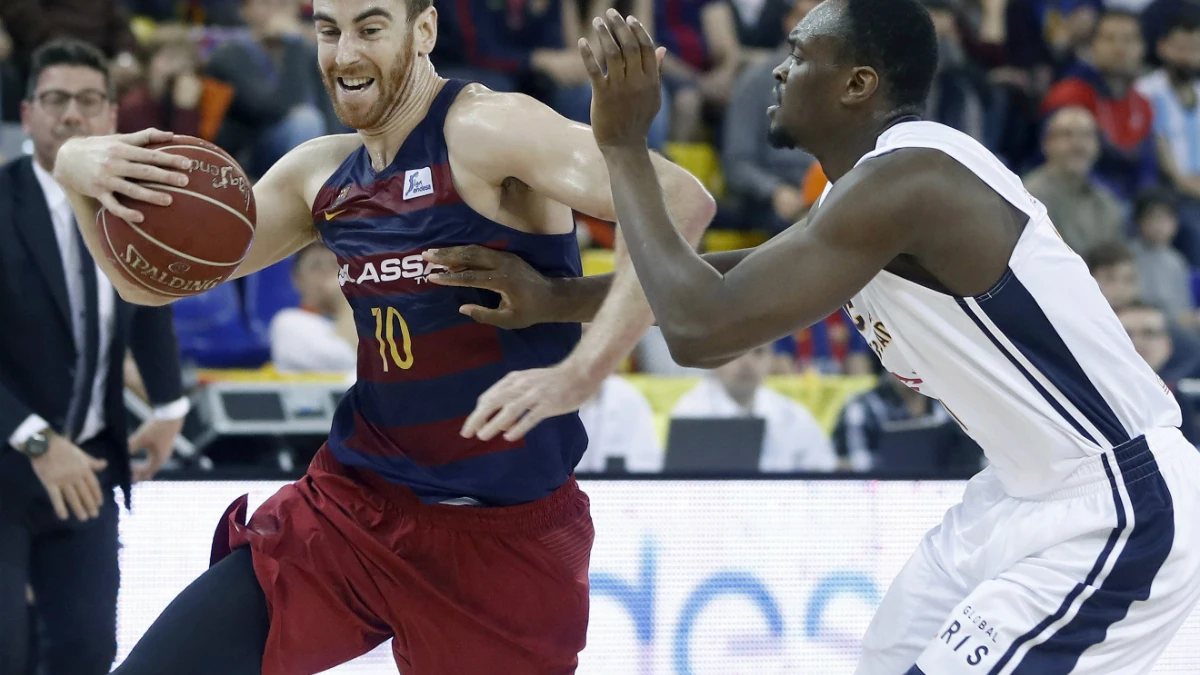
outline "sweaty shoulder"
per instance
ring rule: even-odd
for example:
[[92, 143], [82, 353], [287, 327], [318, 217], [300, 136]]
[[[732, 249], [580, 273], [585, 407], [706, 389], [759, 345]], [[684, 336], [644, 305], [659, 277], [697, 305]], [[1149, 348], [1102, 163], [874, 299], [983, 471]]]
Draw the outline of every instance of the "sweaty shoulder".
[[456, 169], [465, 168], [495, 186], [512, 174], [506, 170], [529, 162], [536, 163], [545, 153], [547, 146], [562, 145], [578, 140], [570, 136], [575, 127], [586, 128], [564, 119], [546, 105], [524, 94], [491, 91], [478, 83], [465, 87], [448, 111], [444, 127], [445, 136], [452, 163]]
[[479, 134], [493, 134], [500, 133], [513, 120], [523, 114], [527, 114], [537, 101], [530, 97], [522, 94], [493, 91], [476, 82], [467, 86], [461, 91], [448, 111], [445, 123], [445, 132], [448, 144], [453, 147], [457, 141], [469, 141]]

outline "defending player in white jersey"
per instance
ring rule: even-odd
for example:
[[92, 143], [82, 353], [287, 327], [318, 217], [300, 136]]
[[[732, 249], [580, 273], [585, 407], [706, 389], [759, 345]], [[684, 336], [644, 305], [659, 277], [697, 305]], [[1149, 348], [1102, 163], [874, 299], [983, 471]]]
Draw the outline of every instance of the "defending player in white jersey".
[[[817, 157], [832, 183], [809, 217], [755, 250], [699, 257], [673, 227], [644, 142], [660, 100], [654, 45], [639, 22], [611, 13], [598, 25], [599, 47], [580, 45], [594, 85], [593, 131], [607, 162], [617, 212], [640, 280], [675, 359], [683, 365], [715, 367], [754, 347], [806, 327], [844, 306], [887, 368], [929, 396], [939, 398], [986, 453], [990, 466], [970, 481], [963, 498], [925, 538], [892, 585], [867, 632], [858, 673], [874, 675], [1032, 674], [1096, 673], [1130, 675], [1147, 671], [1200, 598], [1200, 453], [1179, 433], [1180, 408], [1136, 351], [1081, 260], [1058, 237], [1045, 209], [993, 155], [972, 139], [945, 126], [919, 120], [938, 60], [932, 22], [918, 0], [826, 0], [791, 32], [792, 54], [776, 69], [778, 104], [770, 109], [773, 142], [803, 148]], [[605, 279], [544, 280], [506, 254], [444, 249], [434, 257], [454, 270], [438, 282], [491, 288], [506, 298], [496, 310], [477, 310], [476, 319], [503, 325], [587, 319], [603, 295]], [[516, 392], [509, 400], [482, 401], [481, 418], [517, 419], [526, 401]]]

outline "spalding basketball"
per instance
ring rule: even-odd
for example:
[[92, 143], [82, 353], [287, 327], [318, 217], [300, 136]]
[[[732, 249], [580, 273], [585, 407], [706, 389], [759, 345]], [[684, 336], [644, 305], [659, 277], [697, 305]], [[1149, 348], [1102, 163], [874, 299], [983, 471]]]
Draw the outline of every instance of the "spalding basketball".
[[102, 209], [97, 216], [102, 244], [111, 263], [128, 279], [154, 293], [170, 297], [185, 297], [204, 292], [230, 277], [245, 257], [255, 233], [256, 208], [251, 184], [238, 163], [219, 147], [200, 139], [178, 135], [170, 142], [146, 146], [191, 159], [188, 185], [183, 188], [171, 185], [146, 184], [150, 188], [172, 194], [172, 204], [165, 207], [117, 196], [122, 205], [140, 211], [144, 216], [142, 223], [130, 223]]

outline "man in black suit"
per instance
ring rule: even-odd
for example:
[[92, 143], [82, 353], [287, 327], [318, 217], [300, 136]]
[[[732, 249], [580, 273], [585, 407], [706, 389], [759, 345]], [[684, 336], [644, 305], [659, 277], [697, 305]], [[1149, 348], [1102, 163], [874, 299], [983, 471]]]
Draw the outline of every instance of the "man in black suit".
[[[169, 455], [189, 406], [183, 394], [177, 345], [169, 309], [138, 307], [123, 302], [96, 266], [78, 234], [67, 198], [52, 176], [57, 150], [69, 137], [114, 133], [116, 109], [103, 55], [83, 42], [53, 42], [36, 53], [22, 111], [23, 128], [33, 141], [35, 154], [0, 166], [0, 675], [24, 675], [30, 661], [37, 661], [44, 675], [99, 675], [108, 673], [116, 653], [116, 602], [119, 583], [116, 486], [121, 486], [128, 506], [130, 483], [153, 475]], [[127, 348], [133, 352], [156, 415], [128, 438], [123, 400], [123, 362]], [[28, 654], [29, 636], [36, 626], [40, 654]], [[146, 460], [131, 468], [130, 450], [149, 453]], [[27, 604], [27, 587], [34, 592], [32, 616]]]

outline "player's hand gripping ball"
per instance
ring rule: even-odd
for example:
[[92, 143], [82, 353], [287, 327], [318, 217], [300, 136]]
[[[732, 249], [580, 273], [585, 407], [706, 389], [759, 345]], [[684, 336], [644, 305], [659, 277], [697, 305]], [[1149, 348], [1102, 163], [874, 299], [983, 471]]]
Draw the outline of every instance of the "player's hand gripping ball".
[[171, 141], [146, 145], [150, 149], [186, 157], [191, 163], [183, 172], [189, 177], [186, 187], [146, 182], [145, 187], [171, 195], [172, 204], [165, 206], [134, 200], [122, 194], [115, 195], [121, 205], [141, 212], [145, 218], [140, 223], [131, 223], [103, 209], [97, 214], [99, 235], [105, 255], [124, 277], [153, 293], [174, 298], [196, 295], [210, 289], [230, 277], [246, 256], [255, 232], [256, 210], [251, 183], [239, 164], [221, 148], [197, 138], [176, 134]]

